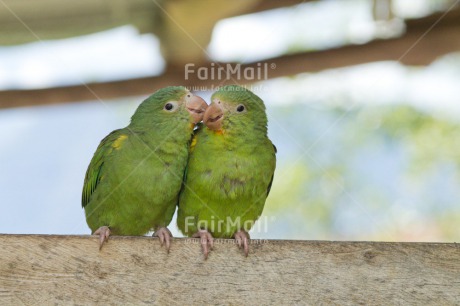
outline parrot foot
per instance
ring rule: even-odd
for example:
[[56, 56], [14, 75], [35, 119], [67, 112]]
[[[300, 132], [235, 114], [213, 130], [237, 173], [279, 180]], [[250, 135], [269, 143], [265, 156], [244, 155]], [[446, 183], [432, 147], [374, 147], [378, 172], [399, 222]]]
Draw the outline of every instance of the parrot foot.
[[110, 230], [108, 226], [103, 226], [99, 228], [92, 234], [95, 235], [99, 235], [99, 250], [101, 250], [104, 243], [108, 241], [110, 234]]
[[154, 237], [158, 237], [160, 241], [161, 246], [163, 246], [165, 244], [167, 252], [169, 253], [170, 249], [172, 235], [168, 228], [164, 227], [161, 227], [157, 229], [152, 236]]
[[239, 248], [243, 248], [245, 256], [247, 257], [249, 252], [249, 242], [250, 238], [249, 234], [245, 231], [244, 230], [240, 230], [234, 234], [234, 239], [235, 239], [237, 243]]
[[206, 260], [211, 249], [212, 251], [213, 247], [213, 238], [211, 234], [206, 230], [200, 229], [197, 233], [193, 234], [192, 238], [200, 238], [200, 241], [202, 248], [205, 260]]

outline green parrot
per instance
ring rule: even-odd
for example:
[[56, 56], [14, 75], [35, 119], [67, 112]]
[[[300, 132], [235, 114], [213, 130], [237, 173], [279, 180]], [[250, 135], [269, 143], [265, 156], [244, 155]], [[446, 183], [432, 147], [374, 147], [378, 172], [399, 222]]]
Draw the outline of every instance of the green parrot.
[[101, 141], [87, 169], [82, 194], [82, 206], [85, 210], [87, 222], [94, 235], [99, 235], [99, 249], [108, 239], [110, 234], [121, 235], [143, 235], [152, 230], [156, 231], [154, 235], [159, 237], [161, 244], [165, 243], [168, 252], [172, 235], [167, 228], [175, 211], [187, 162], [189, 147], [195, 124], [201, 121], [207, 105], [203, 99], [191, 93], [183, 87], [167, 87], [157, 91], [139, 105], [127, 127], [113, 131]]
[[262, 212], [272, 184], [276, 163], [276, 148], [267, 136], [267, 120], [264, 103], [257, 95], [242, 87], [235, 85], [228, 85], [220, 88], [211, 98], [212, 102], [208, 107], [204, 115], [203, 121], [206, 126], [195, 133], [190, 149], [189, 160], [184, 179], [184, 186], [180, 195], [177, 222], [179, 229], [187, 236], [200, 238], [205, 259], [213, 245], [213, 238], [235, 238], [239, 248], [243, 247], [246, 257], [249, 251], [249, 231]]

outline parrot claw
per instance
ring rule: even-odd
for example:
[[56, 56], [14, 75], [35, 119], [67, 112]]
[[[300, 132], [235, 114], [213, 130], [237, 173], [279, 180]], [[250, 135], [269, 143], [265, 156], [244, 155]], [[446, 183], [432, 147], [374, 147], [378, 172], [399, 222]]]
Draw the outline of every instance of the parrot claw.
[[172, 235], [168, 228], [164, 227], [159, 227], [152, 236], [154, 237], [158, 237], [160, 241], [161, 246], [163, 246], [165, 244], [167, 252], [169, 253], [170, 249]]
[[247, 232], [243, 230], [240, 230], [234, 234], [234, 239], [235, 239], [237, 243], [239, 248], [243, 248], [245, 256], [247, 257], [249, 253], [249, 242], [250, 238], [248, 233]]
[[203, 229], [200, 230], [191, 237], [196, 238], [200, 238], [200, 242], [202, 247], [205, 260], [206, 260], [211, 249], [212, 251], [213, 247], [213, 238], [211, 234], [206, 230], [202, 230]]
[[92, 234], [95, 235], [99, 235], [99, 250], [101, 250], [104, 243], [108, 241], [110, 234], [110, 230], [108, 226], [103, 226], [99, 228]]

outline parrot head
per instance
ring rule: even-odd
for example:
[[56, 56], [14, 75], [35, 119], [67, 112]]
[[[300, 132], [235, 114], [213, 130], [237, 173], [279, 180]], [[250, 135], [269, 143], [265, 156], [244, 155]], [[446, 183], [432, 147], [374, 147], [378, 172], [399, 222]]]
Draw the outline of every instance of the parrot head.
[[208, 107], [203, 116], [203, 121], [207, 128], [214, 131], [226, 132], [231, 130], [248, 131], [259, 129], [266, 131], [267, 125], [267, 118], [265, 112], [265, 106], [262, 100], [256, 95], [246, 88], [236, 85], [228, 85], [222, 87], [212, 95], [211, 99], [212, 103]]
[[180, 86], [169, 86], [161, 89], [157, 91], [141, 103], [131, 119], [131, 126], [148, 126], [154, 123], [159, 123], [183, 121], [187, 121], [193, 126], [201, 121], [207, 106], [206, 102], [200, 97], [193, 94], [184, 87]]

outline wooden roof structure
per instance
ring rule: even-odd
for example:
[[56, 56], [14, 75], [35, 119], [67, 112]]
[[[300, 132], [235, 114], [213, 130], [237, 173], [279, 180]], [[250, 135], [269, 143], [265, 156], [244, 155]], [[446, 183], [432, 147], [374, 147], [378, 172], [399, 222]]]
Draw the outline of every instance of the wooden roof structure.
[[[23, 90], [0, 90], [0, 108], [60, 103], [99, 99], [109, 99], [121, 97], [148, 94], [157, 89], [168, 85], [201, 86], [221, 85], [235, 81], [225, 80], [216, 85], [216, 81], [199, 79], [195, 74], [184, 80], [184, 63], [195, 63], [198, 68], [237, 63], [216, 63], [210, 62], [203, 47], [208, 45], [214, 25], [221, 19], [239, 15], [260, 12], [266, 10], [297, 5], [306, 1], [294, 0], [237, 0], [233, 1], [219, 0], [83, 0], [64, 3], [58, 0], [3, 0], [2, 4], [7, 9], [0, 10], [0, 45], [13, 45], [40, 40], [59, 39], [92, 33], [131, 23], [142, 33], [152, 33], [159, 37], [163, 54], [168, 66], [162, 75], [98, 83], [89, 83], [51, 88]], [[393, 60], [409, 65], [427, 65], [437, 58], [448, 53], [460, 51], [460, 8], [459, 1], [453, 1], [448, 10], [417, 19], [405, 20], [405, 30], [402, 36], [385, 39], [377, 39], [361, 45], [348, 45], [331, 49], [288, 54], [252, 63], [241, 64], [241, 68], [251, 67], [255, 68], [262, 63], [276, 64], [276, 69], [271, 70], [267, 78], [272, 78], [385, 60]], [[238, 80], [239, 85], [251, 82], [251, 80]], [[208, 12], [205, 17], [201, 13]]]

